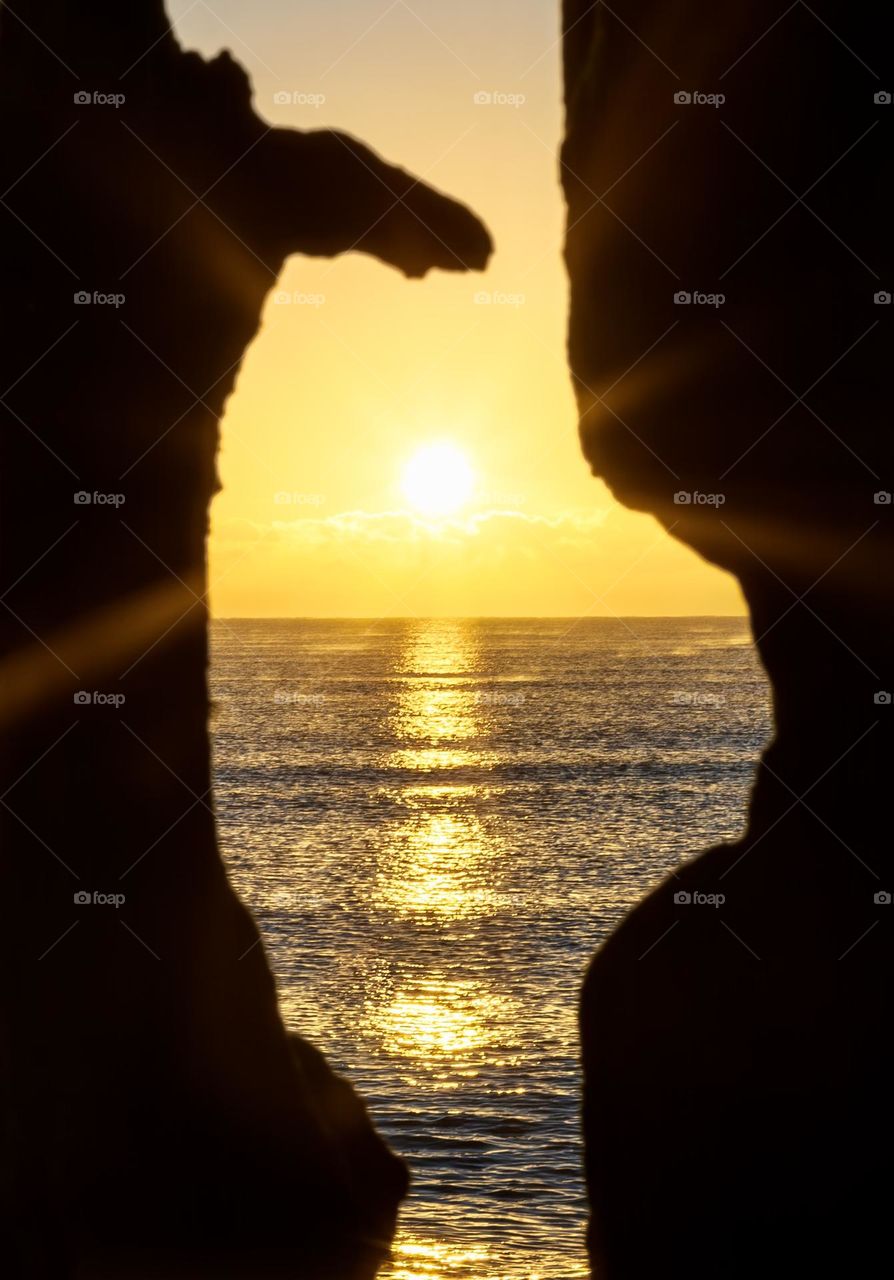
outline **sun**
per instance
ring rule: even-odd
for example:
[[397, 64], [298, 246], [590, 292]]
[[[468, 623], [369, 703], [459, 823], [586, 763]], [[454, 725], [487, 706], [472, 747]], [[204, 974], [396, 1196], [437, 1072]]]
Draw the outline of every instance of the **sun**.
[[414, 509], [424, 516], [435, 517], [453, 514], [465, 504], [472, 494], [475, 484], [474, 472], [467, 456], [454, 444], [443, 440], [420, 447], [403, 468], [401, 487], [404, 496]]

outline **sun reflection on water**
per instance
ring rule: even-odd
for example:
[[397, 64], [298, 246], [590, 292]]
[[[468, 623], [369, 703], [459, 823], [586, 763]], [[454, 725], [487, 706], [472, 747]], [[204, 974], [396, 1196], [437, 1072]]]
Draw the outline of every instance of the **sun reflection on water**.
[[[499, 1273], [492, 1270], [495, 1259], [492, 1251], [486, 1248], [477, 1248], [429, 1238], [413, 1238], [400, 1238], [395, 1248], [393, 1260], [382, 1274], [383, 1280], [430, 1280], [456, 1280], [460, 1278], [485, 1277], [496, 1279]], [[529, 1280], [539, 1280], [539, 1276], [534, 1272]]]
[[379, 1011], [379, 1024], [383, 1045], [387, 1051], [402, 1057], [420, 1058], [430, 1062], [435, 1058], [459, 1058], [483, 1047], [495, 1038], [492, 1028], [493, 1000], [485, 985], [467, 981], [448, 980], [440, 975], [417, 979], [416, 983], [397, 992], [393, 1000]]
[[418, 622], [409, 634], [395, 666], [400, 690], [392, 715], [393, 734], [400, 746], [389, 759], [390, 767], [412, 773], [412, 781], [397, 792], [397, 802], [407, 816], [387, 832], [387, 844], [379, 860], [376, 888], [379, 904], [402, 915], [431, 915], [447, 921], [485, 912], [492, 907], [501, 847], [480, 812], [489, 799], [486, 789], [476, 784], [454, 784], [443, 781], [442, 771], [460, 765], [483, 764], [482, 754], [462, 745], [482, 735], [481, 710], [473, 679], [480, 659], [476, 629], [459, 621]]
[[401, 744], [388, 758], [388, 766], [397, 769], [415, 771], [423, 775], [441, 769], [486, 763], [486, 756], [469, 746], [481, 733], [480, 705], [473, 684], [480, 662], [480, 645], [473, 627], [458, 621], [418, 622], [409, 633], [394, 670], [401, 690], [390, 720], [395, 741]]
[[496, 901], [495, 888], [499, 873], [500, 842], [471, 806], [480, 796], [479, 788], [470, 786], [408, 788], [399, 798], [411, 811], [406, 821], [389, 833], [388, 845], [377, 872], [376, 891], [379, 904], [405, 916], [426, 916], [455, 919], [492, 911]]
[[[500, 1026], [505, 1016], [505, 1001], [484, 975], [458, 975], [454, 958], [438, 953], [439, 929], [493, 911], [501, 847], [482, 809], [488, 807], [487, 792], [477, 784], [451, 782], [449, 771], [485, 763], [477, 742], [483, 729], [474, 679], [479, 656], [474, 628], [457, 622], [418, 623], [409, 634], [394, 667], [398, 694], [390, 716], [396, 748], [388, 758], [388, 767], [411, 777], [393, 794], [401, 817], [388, 829], [378, 857], [375, 890], [377, 905], [396, 919], [431, 924], [434, 949], [394, 964], [369, 1011], [382, 1050], [398, 1059], [407, 1074], [423, 1087], [436, 1078], [441, 1088], [459, 1088], [463, 1080], [475, 1075], [483, 1057], [499, 1055]], [[384, 1273], [388, 1280], [427, 1280], [494, 1275], [491, 1246], [437, 1238], [415, 1231], [413, 1199], [404, 1208], [393, 1260]]]
[[[395, 1244], [392, 1261], [380, 1271], [380, 1280], [545, 1280], [544, 1262], [536, 1261], [508, 1265], [503, 1251], [484, 1246], [473, 1247], [456, 1242], [439, 1240], [429, 1237], [401, 1235]], [[561, 1263], [565, 1280], [584, 1280], [590, 1274], [587, 1266], [563, 1258]]]
[[[472, 967], [464, 957], [462, 938], [507, 907], [506, 867], [511, 864], [502, 831], [500, 787], [487, 779], [492, 706], [480, 696], [480, 638], [475, 623], [441, 620], [413, 624], [396, 659], [389, 686], [394, 696], [389, 716], [394, 745], [385, 762], [395, 781], [386, 789], [392, 819], [375, 830], [374, 906], [396, 931], [410, 930], [415, 946], [382, 954], [367, 971], [364, 1031], [395, 1064], [408, 1089], [461, 1095], [472, 1081], [506, 1077], [501, 1094], [524, 1094], [511, 1075], [523, 1012], [516, 995], [502, 989], [480, 958]], [[517, 1257], [499, 1240], [500, 1226], [482, 1227], [483, 1239], [467, 1238], [462, 1207], [466, 1195], [441, 1203], [438, 1223], [432, 1225], [430, 1205], [414, 1201], [412, 1192], [403, 1209], [392, 1261], [383, 1269], [382, 1280], [540, 1280], [546, 1265], [542, 1251]], [[486, 1172], [468, 1167], [450, 1177], [469, 1180], [469, 1195]]]

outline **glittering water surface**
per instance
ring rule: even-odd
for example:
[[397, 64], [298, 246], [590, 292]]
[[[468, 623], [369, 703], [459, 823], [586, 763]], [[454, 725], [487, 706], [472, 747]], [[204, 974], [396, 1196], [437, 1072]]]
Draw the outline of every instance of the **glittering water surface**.
[[382, 1131], [411, 1165], [414, 1182], [386, 1280], [565, 1280], [585, 1275], [575, 1012], [577, 991], [587, 960], [622, 914], [676, 863], [740, 831], [755, 760], [769, 732], [768, 692], [742, 619], [601, 620], [217, 621], [212, 628], [216, 799], [222, 844], [233, 880], [258, 918], [278, 980], [284, 1016], [357, 1084]]

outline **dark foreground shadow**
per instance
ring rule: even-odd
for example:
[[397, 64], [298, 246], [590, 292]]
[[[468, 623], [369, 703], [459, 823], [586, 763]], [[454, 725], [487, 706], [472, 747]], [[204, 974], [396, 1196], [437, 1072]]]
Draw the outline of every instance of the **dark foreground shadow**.
[[590, 1246], [595, 1275], [608, 1279], [871, 1275], [888, 1191], [887, 1144], [879, 1132], [890, 1110], [891, 874], [889, 796], [892, 724], [891, 441], [889, 260], [886, 255], [891, 85], [880, 9], [853, 5], [631, 1], [610, 6], [567, 0], [564, 10], [568, 128], [562, 173], [569, 209], [567, 257], [572, 289], [570, 352], [586, 456], [622, 502], [657, 516], [670, 533], [737, 576], [747, 599], [755, 640], [773, 685], [777, 735], [761, 761], [744, 840], [702, 853], [634, 910], [592, 962], [582, 1001], [587, 1169], [592, 1207]]
[[216, 847], [207, 738], [205, 541], [221, 413], [286, 255], [364, 251], [412, 276], [485, 266], [490, 239], [474, 215], [343, 135], [272, 129], [253, 111], [248, 77], [226, 53], [210, 62], [179, 50], [158, 0], [129, 3], [19, 0], [0, 9], [0, 286], [3, 306], [0, 344], [3, 738], [2, 1051], [0, 1265], [5, 1276], [30, 1280], [289, 1276], [320, 1280], [371, 1277], [388, 1247], [407, 1173], [372, 1128], [361, 1103], [309, 1045], [286, 1037], [257, 929], [227, 882]]

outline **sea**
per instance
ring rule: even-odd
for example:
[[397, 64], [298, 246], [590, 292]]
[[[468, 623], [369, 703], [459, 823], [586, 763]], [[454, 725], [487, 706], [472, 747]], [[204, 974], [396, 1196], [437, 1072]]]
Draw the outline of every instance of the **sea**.
[[276, 978], [285, 1023], [315, 1043], [362, 1094], [378, 1127], [411, 1167], [412, 1184], [384, 1280], [567, 1280], [586, 1276], [576, 1005], [588, 960], [626, 912], [676, 865], [741, 832], [756, 761], [771, 732], [768, 686], [743, 617], [645, 618], [591, 619], [215, 620], [212, 627], [213, 744], [220, 840], [231, 878], [258, 921]]

